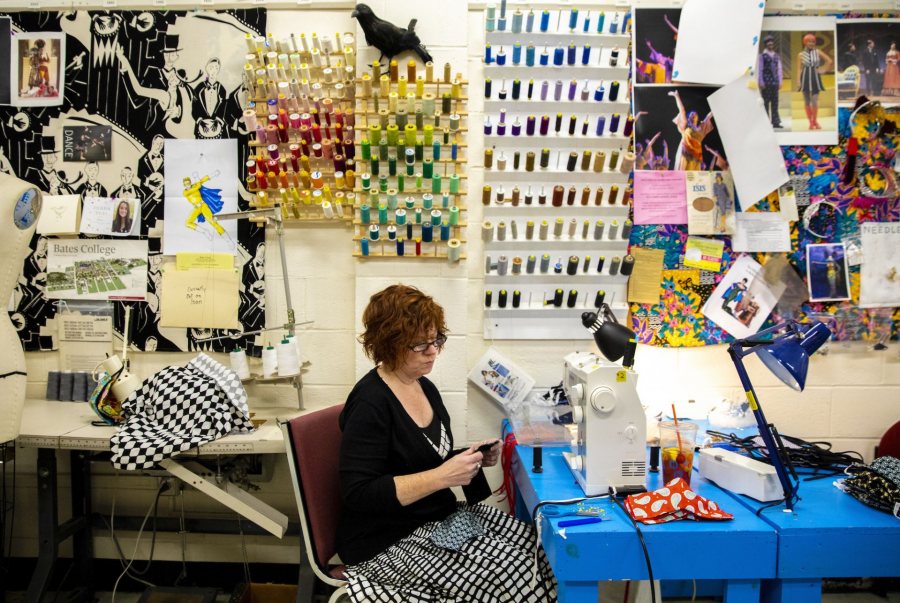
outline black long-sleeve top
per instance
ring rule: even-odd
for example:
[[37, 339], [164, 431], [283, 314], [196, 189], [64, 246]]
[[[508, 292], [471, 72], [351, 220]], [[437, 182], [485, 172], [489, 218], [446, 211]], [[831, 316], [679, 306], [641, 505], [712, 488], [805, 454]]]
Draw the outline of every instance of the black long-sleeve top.
[[[374, 368], [358, 382], [349, 395], [340, 419], [342, 434], [340, 465], [342, 500], [342, 516], [337, 535], [337, 550], [344, 564], [355, 564], [370, 559], [427, 522], [443, 520], [456, 509], [456, 497], [449, 488], [440, 490], [404, 507], [398, 501], [393, 477], [431, 470], [444, 462], [426, 438], [422, 430], [411, 418], [388, 386]], [[423, 376], [419, 381], [437, 419], [441, 421], [453, 446], [449, 415], [434, 384]], [[464, 488], [470, 503], [485, 498], [490, 492], [483, 474], [479, 473], [471, 485]]]

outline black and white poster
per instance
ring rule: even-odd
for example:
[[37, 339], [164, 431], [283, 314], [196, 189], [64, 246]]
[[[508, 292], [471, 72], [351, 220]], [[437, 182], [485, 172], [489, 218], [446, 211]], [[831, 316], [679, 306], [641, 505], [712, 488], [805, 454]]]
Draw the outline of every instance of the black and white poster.
[[[9, 14], [12, 35], [37, 38], [42, 32], [63, 32], [65, 44], [60, 68], [66, 73], [62, 106], [42, 107], [0, 106], [0, 171], [17, 175], [49, 193], [117, 198], [140, 204], [140, 228], [132, 236], [146, 239], [164, 217], [164, 140], [173, 138], [238, 139], [237, 165], [243, 165], [247, 158], [246, 132], [240, 119], [246, 99], [242, 79], [246, 34], [259, 35], [265, 31], [265, 9], [207, 11], [107, 11], [23, 12]], [[251, 336], [207, 342], [210, 337], [240, 333], [199, 329], [164, 329], [159, 327], [160, 265], [160, 238], [148, 238], [146, 301], [132, 302], [130, 340], [138, 350], [183, 351], [205, 350], [226, 351], [239, 344], [250, 354], [259, 354]], [[47, 239], [35, 237], [12, 303], [11, 314], [26, 351], [50, 349], [52, 342], [41, 330], [56, 313], [55, 302], [47, 298]], [[244, 219], [237, 224], [237, 255], [248, 292], [259, 288], [254, 260], [264, 242], [264, 229]], [[77, 157], [66, 153], [65, 128], [84, 128], [91, 132], [109, 131], [109, 139], [93, 149], [104, 157]], [[239, 317], [244, 332], [265, 326], [256, 296], [242, 296]], [[121, 334], [124, 326], [124, 302], [115, 302], [114, 329]], [[246, 209], [249, 196], [239, 185], [239, 209]]]

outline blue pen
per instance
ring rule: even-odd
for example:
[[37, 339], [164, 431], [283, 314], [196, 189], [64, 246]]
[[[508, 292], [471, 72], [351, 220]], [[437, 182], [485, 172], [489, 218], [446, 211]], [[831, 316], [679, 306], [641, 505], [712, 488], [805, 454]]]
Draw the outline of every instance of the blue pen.
[[568, 520], [563, 520], [559, 521], [558, 526], [560, 528], [570, 527], [574, 526], [598, 523], [603, 522], [602, 518], [598, 517], [585, 517], [583, 518], [574, 519]]

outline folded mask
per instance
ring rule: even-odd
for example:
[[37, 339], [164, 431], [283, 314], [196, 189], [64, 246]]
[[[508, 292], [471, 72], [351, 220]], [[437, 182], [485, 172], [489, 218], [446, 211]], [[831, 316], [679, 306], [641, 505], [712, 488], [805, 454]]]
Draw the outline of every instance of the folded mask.
[[458, 551], [467, 542], [484, 534], [484, 529], [475, 515], [466, 510], [458, 510], [449, 516], [437, 525], [432, 533], [430, 538], [433, 543], [442, 548]]
[[633, 519], [646, 524], [658, 524], [681, 519], [704, 520], [720, 520], [733, 519], [732, 515], [720, 509], [716, 503], [701, 496], [692, 491], [684, 479], [679, 477], [668, 482], [664, 487], [651, 492], [636, 494], [626, 497], [624, 505]]

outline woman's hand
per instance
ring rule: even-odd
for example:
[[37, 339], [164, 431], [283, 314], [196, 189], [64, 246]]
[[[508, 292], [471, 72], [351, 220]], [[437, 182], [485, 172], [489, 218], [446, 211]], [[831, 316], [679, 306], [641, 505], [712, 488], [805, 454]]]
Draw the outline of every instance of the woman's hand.
[[462, 486], [468, 485], [481, 468], [483, 459], [482, 453], [478, 452], [474, 448], [470, 448], [455, 455], [443, 463], [440, 467], [447, 487]]
[[491, 467], [496, 465], [501, 454], [502, 442], [494, 439], [489, 439], [481, 442], [472, 447], [476, 449], [482, 445], [494, 442], [493, 446], [483, 453], [483, 458], [481, 462], [483, 467]]

